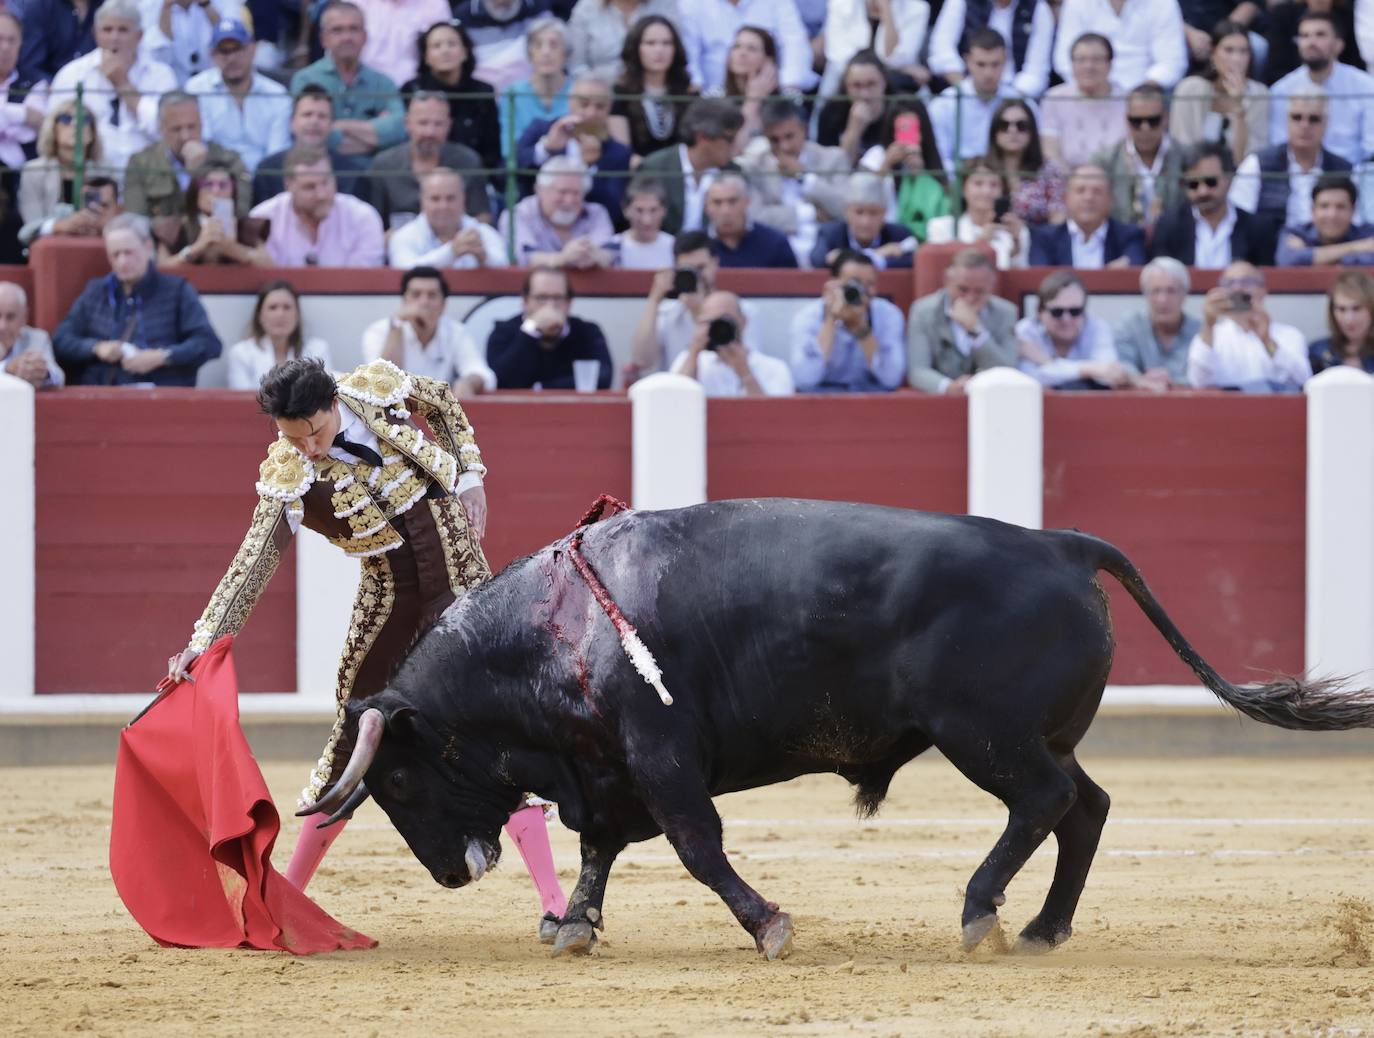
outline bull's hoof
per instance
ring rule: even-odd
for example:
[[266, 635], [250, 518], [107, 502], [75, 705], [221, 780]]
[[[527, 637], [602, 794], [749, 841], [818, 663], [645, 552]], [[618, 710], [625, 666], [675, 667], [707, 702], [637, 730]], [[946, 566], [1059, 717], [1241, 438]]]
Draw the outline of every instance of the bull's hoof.
[[991, 934], [995, 931], [1000, 934], [1000, 925], [998, 915], [994, 912], [975, 919], [965, 924], [962, 929], [962, 945], [965, 952], [972, 952]]
[[1058, 927], [1041, 921], [1038, 916], [1024, 927], [1018, 938], [1014, 949], [1017, 954], [1036, 955], [1048, 953], [1067, 941], [1072, 933], [1072, 928], [1066, 924]]
[[578, 955], [590, 954], [597, 941], [597, 936], [591, 924], [584, 921], [562, 923], [559, 927], [553, 945], [553, 956], [557, 957], [567, 953]]
[[768, 921], [756, 938], [756, 945], [760, 953], [769, 961], [785, 958], [791, 953], [793, 944], [793, 927], [790, 915], [784, 912], [776, 912]]
[[540, 920], [538, 926], [538, 937], [541, 944], [553, 944], [557, 937], [561, 924], [561, 920], [551, 912], [546, 912]]

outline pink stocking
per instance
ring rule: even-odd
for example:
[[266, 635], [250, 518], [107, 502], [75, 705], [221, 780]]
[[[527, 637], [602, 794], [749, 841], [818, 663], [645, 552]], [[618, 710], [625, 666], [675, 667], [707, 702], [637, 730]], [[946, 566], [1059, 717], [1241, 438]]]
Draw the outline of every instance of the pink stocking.
[[544, 911], [561, 919], [567, 911], [567, 902], [558, 880], [549, 841], [546, 824], [542, 808], [537, 806], [525, 806], [511, 815], [504, 829], [515, 844], [536, 887]]
[[287, 881], [299, 890], [304, 891], [331, 845], [342, 831], [347, 821], [342, 820], [323, 830], [317, 829], [316, 825], [330, 817], [328, 812], [319, 812], [306, 817], [285, 874]]

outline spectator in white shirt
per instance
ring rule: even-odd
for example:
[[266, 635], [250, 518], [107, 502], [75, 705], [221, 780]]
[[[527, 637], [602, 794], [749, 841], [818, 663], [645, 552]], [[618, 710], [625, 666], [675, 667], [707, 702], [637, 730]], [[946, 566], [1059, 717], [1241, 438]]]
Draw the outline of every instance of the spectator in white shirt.
[[674, 238], [661, 229], [666, 213], [666, 193], [660, 180], [637, 179], [630, 182], [625, 191], [622, 212], [629, 225], [628, 229], [615, 235], [609, 248], [617, 255], [617, 266], [626, 269], [660, 269], [672, 263]]
[[420, 214], [389, 235], [387, 239], [388, 264], [393, 267], [407, 269], [420, 266], [459, 269], [509, 266], [504, 241], [494, 228], [465, 213], [465, 186], [461, 174], [441, 166], [419, 177]]
[[717, 291], [706, 296], [701, 304], [693, 337], [687, 349], [672, 365], [672, 371], [698, 380], [708, 397], [771, 396], [791, 395], [796, 391], [791, 371], [786, 361], [765, 354], [750, 345], [749, 324], [738, 296], [733, 293]]
[[197, 98], [206, 139], [238, 153], [251, 174], [264, 157], [289, 148], [292, 141], [290, 128], [292, 103], [283, 85], [254, 72], [254, 63], [257, 47], [245, 25], [234, 19], [225, 19], [216, 26], [211, 41], [211, 56], [215, 66], [192, 77], [186, 85], [186, 91]]
[[1115, 53], [1112, 81], [1117, 93], [1123, 93], [1148, 80], [1167, 90], [1179, 82], [1187, 71], [1187, 55], [1181, 11], [1177, 0], [1068, 0], [1061, 9], [1053, 62], [1055, 69], [1067, 82], [1072, 74], [1070, 47], [1086, 32], [1098, 33], [1110, 40]]
[[163, 63], [140, 56], [139, 46], [143, 33], [138, 0], [105, 0], [94, 16], [96, 49], [66, 64], [54, 77], [51, 96], [62, 101], [73, 95], [78, 84], [83, 86], [86, 111], [97, 122], [107, 165], [122, 170], [130, 157], [159, 138], [158, 102], [161, 95], [178, 87], [176, 73]]
[[168, 65], [176, 73], [178, 84], [185, 84], [187, 80], [208, 68], [213, 47], [212, 38], [217, 24], [223, 19], [236, 17], [243, 5], [237, 0], [140, 0], [141, 14], [145, 32], [141, 50], [148, 57]]
[[401, 306], [391, 318], [382, 318], [368, 327], [362, 336], [362, 351], [367, 360], [386, 359], [409, 372], [449, 383], [457, 397], [466, 398], [496, 389], [496, 377], [469, 333], [461, 324], [444, 316], [448, 289], [441, 272], [433, 267], [420, 266], [407, 271], [402, 279]]
[[1353, 164], [1366, 160], [1374, 151], [1374, 77], [1338, 60], [1345, 46], [1330, 12], [1307, 11], [1298, 22], [1298, 50], [1304, 64], [1277, 81], [1270, 89], [1268, 140], [1271, 146], [1283, 144], [1287, 138], [1288, 98], [1298, 96], [1314, 86], [1324, 90], [1328, 98], [1328, 119], [1323, 144], [1326, 149]]
[[263, 378], [276, 367], [290, 360], [302, 358], [320, 360], [328, 370], [332, 365], [329, 345], [324, 339], [304, 337], [299, 295], [289, 281], [273, 279], [259, 290], [250, 324], [251, 336], [233, 345], [226, 354], [228, 368], [227, 381], [229, 389], [257, 391]]
[[1188, 381], [1197, 388], [1223, 388], [1256, 391], [1298, 391], [1312, 374], [1305, 338], [1296, 328], [1272, 320], [1265, 309], [1266, 287], [1262, 271], [1248, 263], [1240, 262], [1226, 268], [1217, 286], [1208, 292], [1204, 301], [1202, 327], [1189, 346]]
[[1118, 359], [1109, 325], [1087, 313], [1087, 290], [1081, 279], [1073, 271], [1061, 270], [1047, 276], [1039, 287], [1039, 311], [1037, 316], [1024, 318], [1015, 326], [1020, 356], [1019, 368], [1049, 389], [1107, 389], [1130, 388], [1136, 381], [1136, 375]]
[[1007, 90], [1029, 98], [1037, 98], [1045, 91], [1049, 79], [1051, 52], [1055, 34], [1055, 17], [1045, 0], [977, 0], [971, 5], [964, 0], [944, 0], [930, 36], [928, 62], [931, 73], [956, 84], [967, 74], [959, 48], [960, 41], [971, 31], [983, 27], [992, 28], [1002, 36], [1007, 48], [1008, 57], [1003, 74], [1003, 85]]
[[823, 96], [834, 93], [847, 62], [859, 51], [872, 51], [890, 69], [911, 76], [923, 85], [929, 78], [929, 72], [918, 63], [925, 44], [931, 5], [924, 0], [830, 0], [826, 6], [823, 38], [826, 74], [819, 92]]
[[1002, 100], [1003, 74], [1007, 64], [1007, 51], [1002, 36], [993, 29], [985, 27], [969, 34], [962, 45], [962, 55], [969, 75], [945, 90], [929, 104], [928, 111], [942, 160], [946, 168], [953, 168], [959, 161], [981, 155], [986, 151], [992, 117]]
[[795, 93], [812, 86], [817, 79], [811, 70], [812, 54], [810, 42], [793, 0], [679, 0], [679, 17], [677, 24], [680, 29], [694, 86], [703, 91], [721, 89], [724, 85], [728, 52], [739, 28], [748, 25], [764, 29], [771, 34], [779, 50], [778, 74], [783, 93]]
[[11, 10], [0, 11], [0, 96], [6, 103], [0, 106], [0, 164], [16, 170], [24, 164], [44, 117], [46, 98], [46, 83], [33, 84], [18, 71], [17, 66], [23, 37], [21, 20]]
[[684, 231], [674, 238], [672, 263], [655, 274], [641, 317], [632, 334], [631, 365], [635, 378], [667, 369], [687, 350], [695, 334], [702, 301], [715, 290], [719, 262], [712, 250], [710, 236], [702, 231]]

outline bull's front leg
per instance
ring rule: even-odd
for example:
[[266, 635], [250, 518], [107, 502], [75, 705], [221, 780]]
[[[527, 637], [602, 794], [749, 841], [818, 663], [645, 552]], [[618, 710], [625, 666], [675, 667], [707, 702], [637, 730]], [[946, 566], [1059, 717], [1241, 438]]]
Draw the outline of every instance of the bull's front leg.
[[597, 939], [595, 930], [604, 928], [602, 909], [606, 886], [613, 862], [626, 845], [623, 839], [610, 837], [603, 834], [590, 835], [583, 833], [580, 843], [582, 864], [578, 880], [554, 940], [553, 954], [557, 956], [567, 952], [584, 955], [592, 950]]

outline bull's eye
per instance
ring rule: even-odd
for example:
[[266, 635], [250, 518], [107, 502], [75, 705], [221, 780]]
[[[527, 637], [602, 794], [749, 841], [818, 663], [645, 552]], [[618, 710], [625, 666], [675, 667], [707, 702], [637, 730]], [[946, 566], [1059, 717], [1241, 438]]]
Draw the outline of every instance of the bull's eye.
[[392, 794], [400, 798], [405, 798], [410, 793], [410, 785], [408, 773], [405, 769], [396, 769], [388, 775], [387, 783]]

